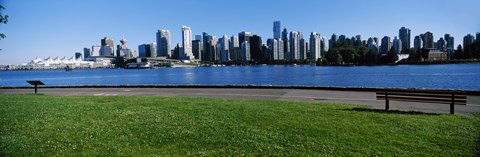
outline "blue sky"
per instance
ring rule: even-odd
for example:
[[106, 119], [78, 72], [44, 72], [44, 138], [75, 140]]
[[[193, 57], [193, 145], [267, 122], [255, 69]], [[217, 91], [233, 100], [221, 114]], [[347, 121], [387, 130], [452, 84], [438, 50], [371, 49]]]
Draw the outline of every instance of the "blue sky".
[[455, 38], [456, 45], [462, 44], [464, 35], [480, 32], [480, 0], [404, 0], [398, 1], [386, 0], [249, 0], [111, 0], [0, 0], [6, 9], [1, 13], [10, 15], [9, 24], [0, 26], [0, 32], [5, 33], [8, 37], [0, 41], [0, 64], [11, 64], [26, 63], [36, 57], [61, 56], [73, 56], [75, 52], [83, 52], [83, 48], [100, 44], [100, 39], [106, 36], [114, 39], [116, 45], [122, 37], [127, 39], [129, 48], [137, 50], [139, 44], [155, 42], [155, 32], [161, 28], [170, 30], [172, 38], [172, 47], [181, 40], [181, 25], [191, 26], [194, 36], [203, 32], [218, 36], [237, 34], [241, 31], [248, 31], [261, 36], [264, 42], [273, 35], [272, 29], [274, 20], [278, 20], [290, 31], [302, 31], [307, 38], [312, 30], [330, 38], [332, 33], [344, 34], [349, 37], [360, 34], [364, 40], [369, 37], [398, 36], [398, 29], [403, 26], [412, 29], [412, 38], [416, 35], [429, 31], [433, 33], [436, 41], [446, 33], [452, 34]]

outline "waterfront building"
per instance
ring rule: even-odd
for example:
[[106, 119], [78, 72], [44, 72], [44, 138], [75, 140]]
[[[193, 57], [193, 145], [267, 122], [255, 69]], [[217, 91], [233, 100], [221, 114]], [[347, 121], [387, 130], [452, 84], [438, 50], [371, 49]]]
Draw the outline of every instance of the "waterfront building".
[[299, 58], [300, 60], [304, 60], [307, 59], [307, 50], [308, 48], [306, 47], [308, 43], [309, 42], [306, 42], [303, 36], [303, 33], [299, 32], [299, 37], [300, 41], [299, 48]]
[[325, 38], [327, 37], [321, 36], [320, 46], [320, 50], [321, 56], [324, 56], [328, 50], [328, 48], [326, 44], [327, 39]]
[[113, 39], [112, 39], [105, 37], [101, 40], [100, 56], [110, 57], [113, 56], [114, 48], [114, 44]]
[[402, 45], [402, 50], [406, 50], [411, 48], [411, 30], [407, 28], [403, 27], [401, 27], [399, 31], [399, 37], [401, 41]]
[[291, 33], [290, 31], [290, 55], [291, 53], [289, 60], [291, 61], [295, 60], [299, 60], [300, 58], [300, 36], [299, 32], [292, 31]]
[[374, 38], [372, 38], [370, 37], [367, 42], [367, 46], [369, 49], [374, 51], [378, 53], [379, 52], [379, 48], [377, 43], [375, 42]]
[[250, 59], [256, 62], [261, 62], [263, 61], [263, 57], [262, 41], [261, 37], [257, 35], [253, 35], [250, 39], [249, 43], [250, 45], [249, 50], [250, 48]]
[[283, 42], [283, 55], [285, 60], [288, 60], [289, 59], [288, 55], [289, 56], [290, 47], [288, 35], [289, 34], [286, 28], [284, 28], [282, 32], [282, 38], [281, 38]]
[[252, 37], [252, 33], [251, 32], [241, 31], [243, 32], [239, 32], [238, 35], [239, 39], [239, 43], [243, 43], [244, 41], [248, 41], [249, 44], [250, 42], [250, 38]]
[[182, 49], [180, 49], [179, 55], [179, 59], [184, 60], [193, 60], [194, 58], [192, 51], [192, 32], [190, 28], [191, 27], [186, 26], [182, 26]]
[[219, 43], [220, 55], [221, 61], [222, 63], [226, 63], [226, 62], [230, 61], [229, 43], [229, 39], [228, 36], [224, 35], [221, 39], [220, 37]]
[[213, 58], [214, 51], [212, 43], [212, 36], [205, 32], [202, 33], [203, 39], [203, 43], [202, 41], [203, 47], [203, 52], [202, 50], [201, 60], [203, 61], [207, 61], [212, 62], [214, 57]]
[[87, 58], [91, 56], [91, 50], [89, 48], [85, 48], [83, 49], [84, 51], [84, 56], [83, 54], [84, 58]]
[[82, 53], [78, 52], [76, 52], [75, 55], [75, 59], [78, 60], [83, 60], [82, 55]]
[[280, 21], [274, 21], [273, 25], [273, 29], [274, 39], [278, 39], [281, 38], [281, 25]]
[[192, 52], [194, 56], [195, 60], [201, 60], [201, 54], [202, 54], [201, 50], [202, 44], [201, 40], [193, 40], [192, 43]]
[[279, 38], [278, 40], [277, 38], [278, 48], [278, 60], [285, 60], [285, 56], [284, 58], [285, 52], [284, 47], [284, 43], [282, 39], [283, 38]]
[[157, 31], [156, 36], [156, 46], [157, 44], [156, 52], [158, 57], [171, 57], [172, 54], [171, 49], [170, 31], [169, 30], [161, 29]]
[[232, 35], [230, 39], [229, 45], [230, 55], [231, 60], [235, 61], [239, 61], [241, 57], [240, 58], [241, 53], [241, 49], [238, 36]]
[[250, 43], [249, 45], [248, 41], [244, 41], [243, 43], [242, 41], [241, 49], [242, 47], [241, 57], [241, 61], [246, 62], [250, 61]]
[[[150, 43], [150, 47], [151, 57], [159, 57], [161, 56], [158, 56], [158, 52], [157, 49], [158, 47], [156, 43]], [[128, 56], [131, 57], [131, 56], [132, 55]], [[131, 52], [130, 53], [131, 55]]]
[[474, 43], [475, 40], [473, 35], [469, 34], [465, 36], [464, 35], [463, 43], [463, 47], [464, 49], [468, 47], [469, 46]]
[[310, 60], [315, 61], [319, 58], [321, 58], [321, 35], [315, 32], [312, 32], [310, 35], [310, 49], [309, 58]]
[[99, 45], [93, 45], [91, 49], [91, 54], [90, 52], [91, 55], [89, 56], [98, 56], [96, 57], [100, 56], [100, 52], [101, 46]]
[[397, 54], [400, 54], [402, 50], [402, 41], [395, 36], [393, 41], [393, 45]]
[[138, 46], [139, 53], [139, 57], [151, 57], [151, 53], [152, 54], [150, 46], [152, 45], [149, 44], [142, 44]]
[[278, 41], [277, 39], [271, 38], [267, 40], [267, 45], [269, 50], [270, 60], [279, 60], [279, 50], [278, 45], [279, 47]]
[[446, 42], [444, 39], [445, 38], [440, 38], [437, 42], [437, 49], [442, 52], [446, 52], [447, 51]]
[[125, 57], [129, 58], [132, 57], [131, 52], [131, 50], [127, 47], [126, 43], [127, 45], [127, 40], [125, 39], [121, 39], [120, 41], [121, 45], [117, 45], [117, 57]]
[[449, 35], [451, 34], [446, 34], [444, 35], [444, 39], [446, 42], [446, 51], [450, 53], [453, 53], [454, 51], [455, 46], [454, 41], [454, 37], [452, 36]]
[[381, 53], [385, 54], [390, 50], [392, 46], [391, 39], [389, 36], [384, 36], [382, 39], [382, 41], [380, 51]]
[[414, 41], [414, 50], [416, 51], [422, 48], [423, 44], [423, 40], [422, 40], [421, 36], [415, 36]]
[[423, 43], [423, 48], [429, 49], [433, 49], [435, 48], [434, 45], [434, 40], [433, 33], [429, 32], [425, 32], [427, 33], [423, 34], [423, 39], [422, 37]]

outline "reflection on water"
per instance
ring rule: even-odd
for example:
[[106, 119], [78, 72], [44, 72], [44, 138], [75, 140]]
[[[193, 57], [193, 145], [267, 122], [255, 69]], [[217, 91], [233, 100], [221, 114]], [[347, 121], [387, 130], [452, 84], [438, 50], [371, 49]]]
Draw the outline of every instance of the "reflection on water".
[[47, 85], [165, 85], [170, 84], [177, 85], [181, 84], [194, 85], [278, 85], [301, 86], [323, 86], [356, 87], [422, 88], [439, 89], [457, 89], [480, 90], [480, 84], [476, 82], [480, 76], [480, 64], [456, 64], [454, 65], [411, 65], [389, 66], [365, 66], [343, 67], [293, 66], [242, 66], [220, 67], [176, 68], [166, 68], [141, 70], [107, 69], [74, 70], [69, 72], [58, 70], [28, 71], [0, 71], [0, 86], [29, 86], [24, 80], [29, 80], [36, 79], [44, 81]]

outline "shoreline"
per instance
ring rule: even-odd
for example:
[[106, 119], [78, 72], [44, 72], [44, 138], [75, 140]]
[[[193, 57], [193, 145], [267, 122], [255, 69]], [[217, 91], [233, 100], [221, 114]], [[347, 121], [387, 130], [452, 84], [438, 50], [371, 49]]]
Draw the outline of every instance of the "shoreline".
[[[52, 89], [58, 89], [79, 88], [77, 89], [84, 88], [130, 88], [134, 89], [135, 88], [182, 88], [186, 89], [191, 88], [202, 88], [213, 89], [217, 88], [224, 89], [282, 89], [305, 90], [319, 90], [342, 91], [353, 91], [374, 92], [380, 90], [389, 89], [412, 90], [423, 90], [446, 91], [458, 91], [467, 92], [468, 94], [480, 96], [480, 90], [473, 90], [451, 89], [439, 89], [417, 88], [384, 88], [362, 87], [337, 87], [333, 86], [329, 87], [321, 86], [288, 86], [266, 85], [72, 85], [74, 86], [68, 85], [63, 86], [59, 85], [55, 85], [53, 86], [40, 86], [37, 88]], [[0, 89], [34, 89], [34, 86], [0, 86]]]

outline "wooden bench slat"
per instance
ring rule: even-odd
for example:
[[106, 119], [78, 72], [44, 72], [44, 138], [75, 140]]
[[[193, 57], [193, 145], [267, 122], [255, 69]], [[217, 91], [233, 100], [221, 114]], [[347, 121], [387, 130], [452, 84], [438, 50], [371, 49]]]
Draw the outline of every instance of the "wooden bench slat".
[[[430, 99], [438, 101], [452, 102], [452, 99], [451, 97], [437, 97], [419, 96], [412, 96], [394, 95], [388, 95], [389, 100], [391, 98], [412, 99], [420, 99], [418, 100], [425, 99]], [[465, 98], [455, 98], [453, 101], [456, 102], [465, 102], [468, 100]], [[387, 97], [384, 95], [379, 95], [378, 94], [377, 99], [384, 99]]]
[[[435, 103], [444, 104], [451, 104], [452, 101], [450, 99], [450, 101], [435, 99], [421, 98], [423, 99], [414, 99], [399, 97], [388, 97], [388, 100], [404, 101], [415, 102]], [[466, 105], [467, 103], [467, 101], [465, 100], [454, 100], [454, 103], [458, 105]], [[380, 98], [377, 98], [377, 100], [386, 100], [385, 96]]]
[[465, 95], [469, 94], [467, 92], [459, 91], [445, 91], [427, 90], [414, 90], [398, 89], [394, 89], [390, 90], [386, 89], [382, 90], [378, 90], [375, 92], [380, 93], [385, 93], [387, 90], [389, 93], [392, 92], [397, 92], [414, 93], [424, 93], [441, 94], [453, 94], [457, 95], [457, 94], [461, 95]]
[[[405, 96], [418, 97], [433, 97], [444, 98], [449, 97], [447, 98], [452, 98], [452, 95], [450, 94], [436, 94], [426, 93], [428, 94], [420, 93], [406, 93], [390, 92], [388, 93], [389, 97], [391, 95]], [[454, 95], [453, 97], [456, 99], [467, 99], [467, 96], [465, 95]], [[379, 94], [382, 95], [386, 95], [384, 94]]]

